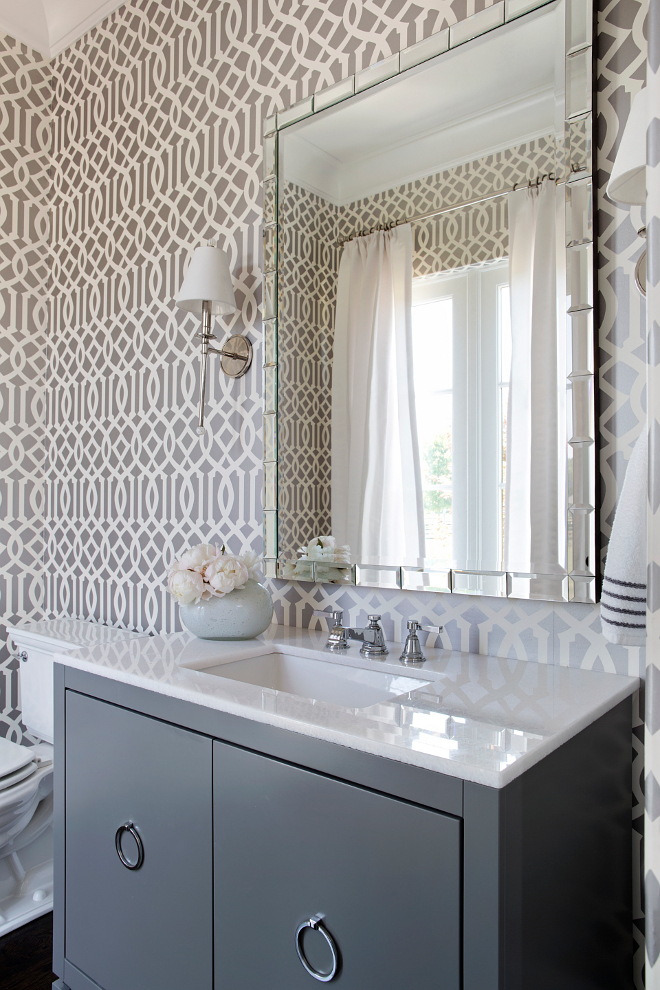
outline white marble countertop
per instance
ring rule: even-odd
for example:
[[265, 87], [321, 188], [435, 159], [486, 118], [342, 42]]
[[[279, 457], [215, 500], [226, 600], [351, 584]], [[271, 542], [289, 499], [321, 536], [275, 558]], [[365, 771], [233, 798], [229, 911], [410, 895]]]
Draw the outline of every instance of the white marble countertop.
[[[637, 678], [591, 671], [433, 649], [427, 649], [427, 663], [412, 668], [398, 662], [402, 644], [389, 644], [390, 655], [381, 661], [363, 659], [356, 644], [339, 656], [324, 649], [327, 633], [273, 625], [258, 639], [241, 642], [200, 641], [187, 632], [113, 642], [57, 654], [57, 662], [156, 692], [394, 760], [498, 788], [504, 786], [634, 692], [640, 684]], [[207, 673], [204, 669], [276, 651], [315, 657], [327, 661], [416, 678], [425, 685], [393, 700], [358, 709], [350, 709]]]

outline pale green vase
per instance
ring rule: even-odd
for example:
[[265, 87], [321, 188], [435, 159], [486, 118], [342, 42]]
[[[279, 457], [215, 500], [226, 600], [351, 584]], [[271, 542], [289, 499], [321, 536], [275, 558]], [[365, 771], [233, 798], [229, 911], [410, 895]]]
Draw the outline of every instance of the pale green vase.
[[212, 598], [207, 601], [180, 605], [180, 615], [182, 624], [198, 638], [208, 640], [245, 640], [254, 638], [264, 631], [270, 625], [273, 614], [273, 606], [272, 599], [267, 589], [254, 580], [250, 578], [242, 590], [237, 589], [220, 598]]

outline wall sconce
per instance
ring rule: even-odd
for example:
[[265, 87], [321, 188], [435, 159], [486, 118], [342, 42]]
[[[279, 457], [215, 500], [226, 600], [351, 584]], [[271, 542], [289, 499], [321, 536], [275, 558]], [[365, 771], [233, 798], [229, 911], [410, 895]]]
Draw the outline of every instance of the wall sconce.
[[205, 433], [204, 416], [208, 353], [220, 355], [222, 369], [229, 378], [239, 378], [246, 374], [252, 363], [252, 344], [243, 334], [230, 335], [225, 341], [221, 349], [210, 346], [210, 341], [217, 339], [211, 331], [211, 316], [232, 314], [237, 311], [228, 255], [211, 241], [208, 245], [198, 247], [193, 256], [176, 300], [177, 305], [184, 310], [202, 315], [202, 330], [194, 336], [202, 341], [200, 384], [199, 421], [195, 432], [200, 436]]
[[[646, 205], [646, 133], [649, 122], [647, 99], [647, 89], [643, 88], [635, 98], [622, 137], [606, 192], [612, 202], [629, 205]], [[639, 259], [635, 269], [635, 280], [640, 292], [646, 297], [646, 248]], [[646, 237], [646, 227], [642, 226], [638, 232], [641, 237]]]

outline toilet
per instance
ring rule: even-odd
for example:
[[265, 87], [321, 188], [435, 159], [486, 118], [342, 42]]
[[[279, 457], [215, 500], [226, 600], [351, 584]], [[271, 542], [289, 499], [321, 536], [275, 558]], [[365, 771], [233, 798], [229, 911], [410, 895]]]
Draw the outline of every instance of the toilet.
[[0, 737], [0, 936], [51, 910], [53, 902], [53, 839], [52, 832], [54, 751], [53, 746], [53, 664], [56, 653], [111, 643], [116, 644], [145, 636], [77, 619], [54, 619], [35, 621], [25, 620], [14, 626], [8, 625], [8, 645], [21, 661], [19, 678], [22, 719], [29, 732], [42, 741], [32, 746], [21, 745]]

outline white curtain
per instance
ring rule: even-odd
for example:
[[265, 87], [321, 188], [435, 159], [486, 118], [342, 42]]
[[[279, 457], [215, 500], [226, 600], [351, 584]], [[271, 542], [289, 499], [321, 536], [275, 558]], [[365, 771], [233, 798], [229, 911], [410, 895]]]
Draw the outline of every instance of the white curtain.
[[344, 247], [339, 270], [333, 361], [331, 471], [332, 528], [338, 544], [349, 544], [352, 554], [367, 562], [372, 558], [399, 563], [406, 558], [424, 557], [423, 503], [414, 400], [411, 315], [412, 295], [412, 232], [409, 224], [351, 240]]
[[561, 220], [562, 188], [547, 180], [537, 189], [524, 188], [508, 195], [512, 360], [507, 425], [505, 548], [505, 567], [508, 571], [556, 575], [555, 581], [538, 581], [535, 595], [553, 597], [560, 592], [557, 579], [561, 578], [565, 553], [565, 473], [566, 451], [565, 414], [565, 369], [562, 346], [564, 335], [558, 336], [558, 256], [557, 219]]

